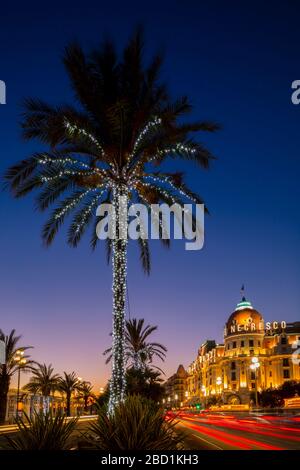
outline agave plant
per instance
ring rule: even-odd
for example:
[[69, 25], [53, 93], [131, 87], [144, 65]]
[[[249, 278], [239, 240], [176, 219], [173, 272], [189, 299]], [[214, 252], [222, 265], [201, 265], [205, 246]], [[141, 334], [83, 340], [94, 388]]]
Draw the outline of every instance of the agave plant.
[[[118, 58], [114, 45], [107, 41], [100, 49], [87, 54], [75, 43], [67, 47], [64, 56], [64, 63], [74, 91], [77, 104], [54, 106], [38, 99], [28, 99], [25, 104], [22, 126], [25, 139], [37, 139], [49, 150], [36, 153], [9, 168], [5, 176], [8, 185], [15, 197], [22, 197], [34, 190], [38, 190], [37, 205], [42, 212], [56, 205], [44, 227], [42, 237], [46, 245], [50, 245], [69, 215], [74, 214], [68, 233], [68, 244], [76, 247], [89, 226], [93, 221], [92, 248], [97, 244], [96, 227], [100, 220], [96, 216], [96, 208], [101, 203], [112, 203], [115, 215], [115, 236], [107, 243], [108, 259], [112, 257], [113, 275], [113, 315], [112, 376], [110, 382], [110, 411], [125, 397], [125, 357], [124, 344], [127, 252], [128, 245], [123, 224], [119, 223], [125, 213], [125, 204], [141, 203], [150, 211], [153, 204], [165, 203], [169, 205], [176, 203], [182, 207], [186, 202], [203, 203], [201, 197], [188, 187], [181, 171], [166, 171], [162, 166], [164, 162], [177, 159], [195, 163], [201, 168], [208, 168], [213, 156], [202, 143], [192, 137], [198, 132], [214, 132], [219, 126], [210, 121], [183, 122], [182, 118], [191, 111], [191, 105], [185, 96], [175, 100], [170, 98], [167, 88], [160, 80], [162, 58], [157, 54], [147, 66], [143, 58], [144, 43], [141, 31], [136, 32], [124, 49], [122, 57]], [[150, 269], [150, 258], [148, 242], [144, 237], [139, 237], [138, 242], [142, 264], [147, 274]], [[166, 228], [159, 222], [159, 215], [156, 210], [158, 229], [166, 235]], [[168, 243], [167, 237], [163, 236], [161, 241]]]
[[143, 450], [173, 450], [182, 448], [184, 436], [183, 434], [174, 429], [176, 422], [174, 419], [165, 420], [164, 411], [153, 402], [136, 395], [126, 397], [125, 401], [119, 404], [115, 409], [114, 414], [108, 414], [104, 407], [98, 409], [98, 417], [97, 421], [90, 424], [87, 440], [92, 446], [100, 450], [108, 451]]
[[58, 450], [69, 450], [72, 446], [71, 436], [75, 429], [78, 419], [76, 418], [66, 421], [65, 416], [61, 414], [54, 416], [50, 413], [45, 414], [35, 413], [33, 417], [31, 418], [24, 414], [24, 418], [19, 418], [17, 421], [19, 431], [14, 438], [6, 436], [11, 449], [18, 450], [49, 450], [53, 451]]

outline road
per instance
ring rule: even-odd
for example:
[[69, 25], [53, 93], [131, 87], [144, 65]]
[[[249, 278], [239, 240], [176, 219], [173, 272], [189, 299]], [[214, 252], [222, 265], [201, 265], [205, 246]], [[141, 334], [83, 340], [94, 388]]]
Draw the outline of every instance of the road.
[[300, 417], [283, 417], [263, 415], [259, 416], [210, 413], [200, 414], [180, 413], [177, 417], [178, 422], [177, 427], [186, 434], [185, 444], [187, 449], [194, 450], [202, 449], [211, 450], [291, 450], [300, 449]]

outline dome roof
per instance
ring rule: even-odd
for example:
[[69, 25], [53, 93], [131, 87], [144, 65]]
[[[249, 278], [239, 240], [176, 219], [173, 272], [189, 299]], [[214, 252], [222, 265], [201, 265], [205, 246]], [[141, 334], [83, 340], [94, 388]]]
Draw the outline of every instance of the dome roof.
[[250, 331], [250, 328], [247, 328], [247, 326], [252, 325], [256, 325], [256, 330], [261, 330], [261, 322], [263, 322], [263, 317], [258, 311], [253, 308], [252, 304], [243, 297], [241, 301], [237, 305], [234, 311], [229, 317], [226, 323], [226, 329], [229, 334], [235, 332], [235, 330], [231, 328], [235, 325], [239, 325], [239, 331], [241, 330]]

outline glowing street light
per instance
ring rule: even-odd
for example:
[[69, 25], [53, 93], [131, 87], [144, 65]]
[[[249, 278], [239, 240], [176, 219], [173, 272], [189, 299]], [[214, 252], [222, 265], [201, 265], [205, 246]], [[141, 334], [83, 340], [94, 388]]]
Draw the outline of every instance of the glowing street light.
[[25, 366], [27, 362], [27, 359], [23, 357], [24, 355], [24, 351], [22, 350], [17, 350], [14, 357], [14, 361], [17, 365], [18, 367], [18, 375], [17, 394], [17, 399], [16, 412], [16, 416], [18, 419], [19, 404], [20, 384], [20, 374], [21, 368]]
[[253, 357], [251, 358], [250, 369], [254, 372], [255, 380], [255, 399], [256, 409], [258, 406], [258, 400], [257, 381], [257, 372], [260, 366], [260, 363], [258, 358], [257, 357]]

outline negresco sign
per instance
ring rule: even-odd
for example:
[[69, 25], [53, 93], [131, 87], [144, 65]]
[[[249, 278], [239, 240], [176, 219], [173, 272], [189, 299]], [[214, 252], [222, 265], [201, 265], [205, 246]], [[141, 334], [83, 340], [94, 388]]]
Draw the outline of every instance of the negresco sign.
[[265, 331], [265, 333], [270, 334], [270, 332], [275, 331], [279, 329], [286, 329], [286, 321], [280, 321], [266, 322], [264, 326], [264, 321], [260, 321], [256, 323], [251, 320], [243, 324], [240, 324], [236, 322], [232, 323], [229, 328], [225, 327], [224, 332], [224, 336], [231, 334], [247, 332], [261, 332]]

